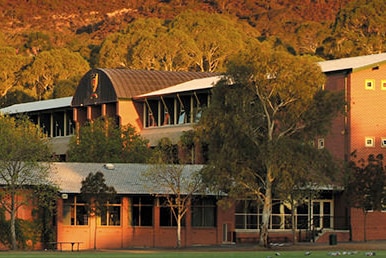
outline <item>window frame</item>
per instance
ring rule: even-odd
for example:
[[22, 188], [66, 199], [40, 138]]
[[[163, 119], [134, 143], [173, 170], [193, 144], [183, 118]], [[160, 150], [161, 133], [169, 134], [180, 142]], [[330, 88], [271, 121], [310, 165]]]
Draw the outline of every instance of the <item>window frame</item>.
[[373, 79], [366, 79], [365, 82], [365, 89], [368, 90], [375, 90], [375, 80]]
[[371, 147], [369, 148], [374, 147], [375, 147], [375, 139], [374, 137], [366, 136], [365, 139], [365, 147]]
[[[81, 201], [80, 197], [75, 195], [69, 195], [66, 200], [65, 198], [63, 201], [63, 209], [62, 213], [63, 219], [63, 224], [67, 226], [88, 226], [89, 224], [89, 215], [87, 212], [86, 203]], [[65, 215], [66, 212], [69, 212], [69, 223], [66, 222], [68, 222]], [[80, 217], [82, 216], [83, 218]]]
[[[191, 224], [193, 228], [209, 228], [216, 227], [217, 225], [217, 208], [216, 201], [214, 198], [206, 197], [203, 197], [199, 198], [195, 198], [192, 200], [191, 209], [191, 215], [192, 213], [191, 220]], [[199, 221], [196, 220], [198, 219]]]
[[[120, 197], [117, 197], [115, 201], [111, 203], [109, 201], [106, 205], [106, 210], [98, 218], [98, 225], [103, 226], [121, 226], [122, 222], [122, 202]], [[114, 220], [114, 214], [118, 214], [118, 220]], [[106, 224], [103, 224], [104, 220], [102, 218], [104, 217]], [[112, 223], [111, 224], [112, 221], [116, 221]]]
[[[154, 225], [154, 198], [150, 196], [134, 196], [132, 197], [131, 198], [131, 218], [130, 225], [133, 227], [153, 227]], [[149, 213], [146, 213], [150, 207], [151, 211], [151, 218], [145, 220], [144, 217], [149, 216]], [[144, 202], [141, 200], [144, 200], [146, 199], [150, 202]], [[138, 197], [138, 203], [133, 200], [137, 200]], [[146, 221], [150, 221], [150, 223], [146, 223]], [[136, 214], [136, 212], [138, 208], [138, 212]], [[137, 218], [138, 216], [138, 220], [136, 220]]]
[[381, 90], [386, 90], [386, 80], [381, 80]]

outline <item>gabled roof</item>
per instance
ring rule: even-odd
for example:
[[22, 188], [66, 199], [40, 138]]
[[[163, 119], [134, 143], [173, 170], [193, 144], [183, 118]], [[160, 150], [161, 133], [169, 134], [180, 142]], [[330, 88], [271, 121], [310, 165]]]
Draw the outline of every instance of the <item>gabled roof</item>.
[[[94, 163], [80, 163], [59, 162], [53, 163], [52, 170], [51, 179], [57, 183], [62, 193], [80, 193], [81, 181], [87, 177], [91, 173], [101, 172], [104, 174], [105, 182], [108, 186], [113, 186], [118, 194], [145, 194], [164, 193], [168, 190], [158, 188], [160, 187], [152, 186], [145, 182], [144, 179], [143, 174], [151, 169], [151, 165], [147, 164], [121, 163], [112, 164]], [[183, 165], [184, 175], [188, 177], [190, 175], [202, 169], [204, 165]], [[149, 192], [152, 188], [156, 192]]]
[[63, 97], [65, 98], [61, 98], [45, 100], [17, 104], [1, 109], [0, 108], [0, 113], [5, 114], [6, 114], [29, 113], [34, 112], [64, 108], [71, 108], [71, 103], [72, 97]]
[[382, 54], [377, 54], [362, 56], [344, 58], [333, 60], [318, 62], [323, 72], [329, 72], [347, 70], [352, 70], [352, 71], [372, 66], [379, 64], [386, 63], [386, 53], [380, 53]]

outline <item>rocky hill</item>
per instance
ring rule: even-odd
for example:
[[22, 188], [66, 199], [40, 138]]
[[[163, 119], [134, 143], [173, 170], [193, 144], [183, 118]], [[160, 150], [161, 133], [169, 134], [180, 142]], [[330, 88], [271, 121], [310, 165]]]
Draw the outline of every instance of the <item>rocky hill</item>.
[[[293, 26], [303, 21], [330, 22], [334, 19], [338, 11], [349, 2], [354, 0], [259, 0], [255, 1], [210, 0], [203, 1], [193, 0], [108, 0], [14, 0], [0, 0], [0, 21], [1, 29], [9, 44], [18, 44], [23, 34], [40, 31], [70, 40], [78, 35], [87, 34], [95, 40], [102, 40], [107, 34], [117, 31], [123, 30], [129, 22], [138, 17], [156, 17], [168, 19], [187, 9], [193, 9], [228, 14], [247, 21], [262, 32], [270, 35], [275, 34], [275, 23], [285, 23], [285, 26]], [[267, 26], [267, 21], [274, 26]], [[57, 45], [62, 41], [58, 40]]]

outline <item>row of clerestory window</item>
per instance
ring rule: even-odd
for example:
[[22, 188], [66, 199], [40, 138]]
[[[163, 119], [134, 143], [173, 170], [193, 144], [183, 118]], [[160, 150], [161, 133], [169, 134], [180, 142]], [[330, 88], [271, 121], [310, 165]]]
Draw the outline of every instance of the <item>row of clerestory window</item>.
[[156, 99], [145, 99], [144, 104], [143, 124], [147, 127], [152, 127], [176, 125], [196, 123], [200, 120], [202, 113], [203, 109], [208, 106], [209, 102], [209, 93], [195, 93], [191, 95], [182, 95], [178, 94], [174, 96], [162, 96]]

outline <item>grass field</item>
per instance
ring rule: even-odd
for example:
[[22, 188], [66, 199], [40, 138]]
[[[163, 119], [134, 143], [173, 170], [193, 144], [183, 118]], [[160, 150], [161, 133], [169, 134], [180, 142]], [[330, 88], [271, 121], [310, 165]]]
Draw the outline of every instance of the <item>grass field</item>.
[[[210, 251], [206, 252], [196, 251], [191, 252], [179, 251], [125, 251], [99, 251], [93, 252], [89, 251], [73, 252], [58, 252], [54, 251], [38, 252], [0, 252], [0, 257], [15, 258], [91, 258], [159, 258], [163, 257], [180, 258], [210, 258], [214, 257], [223, 258], [231, 258], [235, 257], [240, 258], [245, 258], [290, 257], [308, 257], [304, 251], [280, 251], [277, 253], [274, 251]], [[328, 257], [334, 256], [331, 251], [314, 251], [308, 256], [313, 258]], [[367, 257], [368, 251], [363, 250], [356, 253], [345, 253], [344, 251], [340, 251], [340, 256], [359, 257]], [[375, 255], [378, 257], [386, 257], [386, 251], [376, 251]]]

